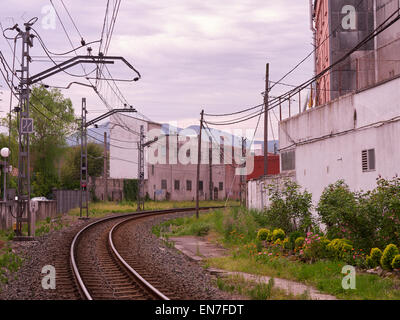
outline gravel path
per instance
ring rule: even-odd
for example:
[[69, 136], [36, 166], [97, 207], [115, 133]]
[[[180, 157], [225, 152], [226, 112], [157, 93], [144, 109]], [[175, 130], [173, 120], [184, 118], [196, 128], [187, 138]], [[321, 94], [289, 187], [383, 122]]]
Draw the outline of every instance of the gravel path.
[[217, 299], [221, 300], [238, 299], [242, 298], [221, 291], [213, 285], [213, 281], [214, 277], [197, 263], [174, 248], [164, 245], [157, 237], [152, 234], [152, 226], [167, 220], [187, 215], [181, 213], [172, 215], [149, 218], [145, 222], [137, 223], [134, 222], [125, 224], [119, 231], [124, 237], [131, 256], [136, 260], [140, 260], [152, 270], [156, 274], [162, 276], [164, 283], [175, 293], [185, 300], [213, 300]]
[[[72, 279], [69, 260], [69, 251], [72, 240], [76, 233], [87, 224], [95, 220], [87, 221], [76, 221], [71, 226], [58, 231], [54, 231], [31, 242], [12, 243], [13, 251], [25, 260], [18, 272], [9, 275], [9, 284], [0, 284], [0, 300], [61, 300], [66, 299], [75, 300], [80, 298]], [[152, 226], [166, 220], [181, 216], [189, 215], [187, 213], [181, 213], [173, 215], [161, 216], [148, 219], [137, 225], [132, 225], [132, 231], [127, 239], [127, 244], [132, 248], [132, 252], [139, 250], [140, 257], [152, 268], [165, 276], [166, 283], [179, 291], [180, 294], [188, 299], [200, 300], [231, 299], [238, 299], [240, 298], [218, 290], [213, 284], [213, 277], [198, 264], [175, 249], [167, 247], [151, 232]], [[53, 265], [56, 269], [56, 290], [43, 290], [41, 283], [43, 277], [42, 268], [47, 265]]]

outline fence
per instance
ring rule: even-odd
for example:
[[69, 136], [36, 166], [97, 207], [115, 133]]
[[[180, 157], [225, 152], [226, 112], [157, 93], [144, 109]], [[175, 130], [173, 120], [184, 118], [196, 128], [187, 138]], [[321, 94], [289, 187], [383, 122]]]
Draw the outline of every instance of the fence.
[[[80, 206], [80, 191], [78, 190], [53, 190], [54, 199], [56, 200], [56, 204], [57, 208], [56, 209], [57, 213], [62, 214], [68, 213], [70, 210], [76, 208]], [[85, 193], [83, 193], [83, 196], [85, 196]]]

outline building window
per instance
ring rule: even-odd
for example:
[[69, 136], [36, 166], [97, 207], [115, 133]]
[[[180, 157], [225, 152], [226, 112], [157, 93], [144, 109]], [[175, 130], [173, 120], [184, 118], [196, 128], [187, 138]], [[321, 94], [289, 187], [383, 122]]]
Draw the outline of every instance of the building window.
[[203, 181], [199, 181], [199, 191], [203, 191]]
[[174, 190], [180, 190], [180, 181], [179, 180], [175, 180], [174, 183]]
[[154, 176], [154, 165], [152, 165], [151, 169], [152, 167], [151, 171], [153, 176]]
[[282, 171], [288, 171], [295, 170], [295, 150], [290, 150], [292, 151], [282, 152], [281, 155], [282, 167]]
[[188, 159], [191, 155], [191, 151], [190, 153], [191, 150], [189, 148], [186, 152], [186, 156]]
[[167, 180], [161, 180], [161, 188], [162, 190], [166, 190], [167, 188]]
[[223, 182], [219, 182], [219, 191], [223, 191]]
[[192, 181], [191, 180], [187, 180], [186, 183], [186, 190], [188, 191], [192, 191]]
[[371, 149], [367, 150], [363, 150], [362, 153], [362, 168], [363, 172], [367, 172], [374, 171], [376, 170], [375, 151], [375, 149]]

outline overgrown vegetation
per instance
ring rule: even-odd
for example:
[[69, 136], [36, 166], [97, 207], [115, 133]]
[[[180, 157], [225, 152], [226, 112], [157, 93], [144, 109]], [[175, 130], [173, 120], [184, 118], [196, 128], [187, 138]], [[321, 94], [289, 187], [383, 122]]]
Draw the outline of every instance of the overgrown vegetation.
[[[400, 280], [396, 278], [382, 278], [376, 275], [361, 273], [359, 271], [380, 265], [383, 269], [390, 271], [400, 266], [400, 257], [398, 248], [399, 238], [395, 236], [399, 226], [400, 210], [399, 203], [399, 178], [391, 180], [377, 179], [377, 189], [367, 192], [352, 192], [343, 181], [339, 181], [326, 189], [317, 206], [318, 220], [311, 217], [311, 195], [305, 191], [301, 192], [299, 186], [292, 182], [285, 184], [282, 190], [269, 190], [272, 196], [270, 208], [265, 212], [249, 211], [243, 208], [222, 209], [201, 215], [199, 219], [188, 217], [165, 222], [153, 228], [154, 233], [178, 236], [193, 235], [203, 236], [209, 233], [215, 234], [213, 238], [232, 251], [232, 256], [207, 260], [208, 265], [225, 269], [267, 275], [273, 277], [282, 277], [303, 282], [316, 287], [320, 290], [340, 298], [353, 299], [400, 299], [400, 294], [397, 289], [400, 284]], [[342, 283], [343, 275], [341, 271], [344, 265], [351, 265], [358, 268], [356, 290], [343, 290]], [[318, 221], [326, 225], [326, 233], [322, 232], [318, 227]]]

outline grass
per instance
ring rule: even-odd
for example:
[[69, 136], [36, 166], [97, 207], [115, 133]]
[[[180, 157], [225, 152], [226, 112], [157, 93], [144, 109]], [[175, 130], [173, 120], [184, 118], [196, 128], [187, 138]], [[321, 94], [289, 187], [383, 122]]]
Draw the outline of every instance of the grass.
[[284, 290], [274, 287], [274, 280], [275, 279], [271, 278], [268, 283], [257, 281], [253, 281], [245, 280], [242, 276], [236, 275], [226, 277], [222, 278], [217, 278], [216, 283], [217, 286], [220, 290], [239, 295], [244, 296], [252, 300], [308, 300], [309, 298], [308, 293], [306, 292], [300, 295], [296, 296], [295, 295], [286, 293]]
[[341, 262], [329, 261], [319, 261], [313, 264], [308, 264], [297, 261], [291, 261], [286, 258], [281, 257], [268, 259], [262, 261], [258, 261], [254, 258], [242, 256], [238, 257], [229, 256], [224, 257], [208, 259], [206, 263], [211, 267], [217, 268], [230, 271], [243, 272], [257, 275], [282, 278], [301, 282], [314, 287], [322, 292], [333, 295], [340, 299], [353, 300], [395, 300], [400, 299], [400, 280], [386, 279], [374, 275], [366, 274], [358, 274], [356, 277], [356, 290], [344, 290], [341, 283], [344, 276], [341, 272], [342, 268], [345, 264]]
[[[125, 201], [120, 203], [110, 202], [93, 202], [89, 204], [89, 217], [101, 218], [109, 214], [121, 213], [119, 214], [135, 212], [137, 209], [137, 204], [134, 202], [129, 202]], [[197, 204], [193, 201], [146, 201], [144, 207], [145, 211], [158, 210], [170, 209], [179, 208], [194, 208]], [[222, 201], [200, 201], [200, 206], [206, 207], [217, 206], [224, 206], [226, 202]], [[80, 215], [80, 209], [78, 208], [70, 210], [69, 215], [76, 217]], [[228, 206], [234, 206], [238, 205], [238, 201], [228, 201]]]
[[207, 234], [212, 234], [214, 239], [230, 251], [232, 255], [216, 258], [208, 259], [203, 263], [209, 267], [232, 271], [249, 273], [256, 275], [287, 279], [300, 282], [314, 287], [321, 292], [333, 295], [340, 299], [353, 300], [396, 300], [400, 299], [400, 280], [392, 278], [384, 278], [374, 275], [359, 272], [356, 277], [356, 290], [343, 290], [342, 281], [345, 275], [341, 273], [344, 262], [328, 260], [321, 260], [311, 264], [305, 263], [297, 260], [293, 261], [284, 256], [256, 258], [258, 252], [262, 251], [261, 243], [256, 240], [257, 230], [262, 226], [257, 222], [258, 218], [254, 213], [241, 208], [231, 208], [226, 210], [221, 209], [201, 214], [199, 218], [193, 217], [188, 217], [171, 220], [153, 227], [153, 231], [156, 235], [179, 236], [191, 235], [200, 236]]

